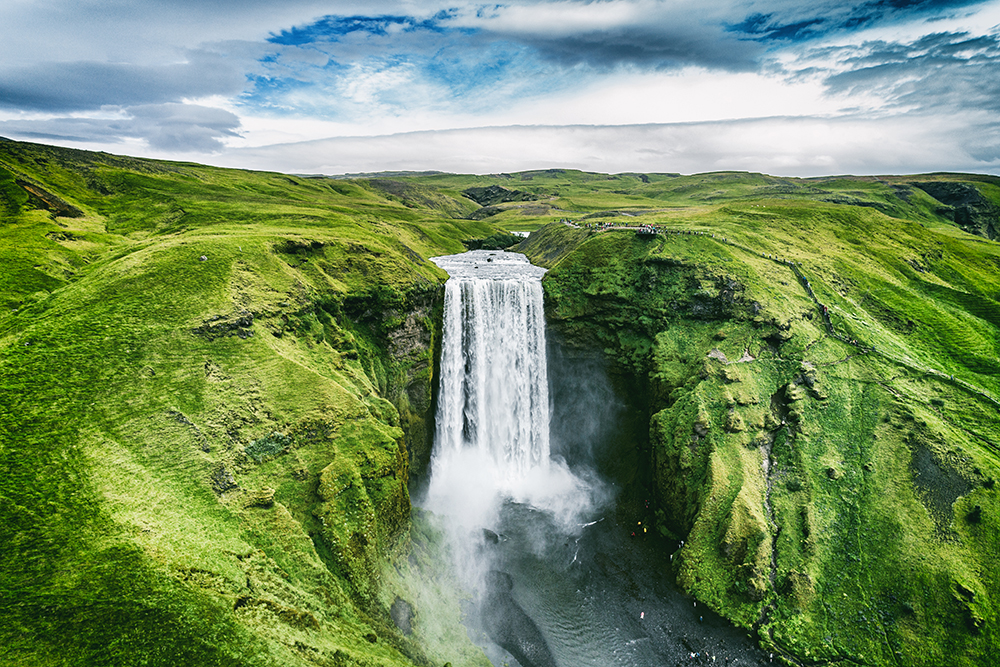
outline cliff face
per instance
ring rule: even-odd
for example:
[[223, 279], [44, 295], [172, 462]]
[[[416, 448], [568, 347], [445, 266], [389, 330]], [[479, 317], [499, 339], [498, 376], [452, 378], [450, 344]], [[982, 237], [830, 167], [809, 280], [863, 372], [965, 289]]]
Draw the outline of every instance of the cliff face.
[[969, 233], [995, 240], [1000, 236], [1000, 206], [982, 193], [981, 188], [996, 195], [998, 189], [995, 184], [977, 184], [965, 182], [916, 182], [911, 185], [922, 190], [944, 205], [939, 212], [953, 220], [956, 224]]
[[[553, 224], [535, 249], [554, 266], [544, 280], [553, 327], [578, 346], [604, 349], [619, 376], [623, 399], [646, 414], [649, 435], [641, 453], [653, 501], [632, 511], [662, 539], [665, 561], [682, 587], [736, 623], [757, 631], [764, 646], [794, 662], [846, 661], [850, 664], [975, 665], [987, 661], [997, 633], [998, 564], [993, 542], [1000, 519], [997, 394], [994, 355], [1000, 346], [997, 249], [948, 238], [871, 211], [811, 212], [807, 234], [785, 234], [802, 212], [786, 204], [762, 226], [738, 211], [705, 225], [673, 225], [655, 236], [593, 231], [581, 244], [575, 230]], [[859, 253], [841, 242], [865, 234], [867, 247]], [[920, 273], [900, 259], [924, 251]], [[551, 260], [560, 233], [567, 235], [563, 257]], [[955, 300], [980, 304], [975, 310], [954, 309]]]

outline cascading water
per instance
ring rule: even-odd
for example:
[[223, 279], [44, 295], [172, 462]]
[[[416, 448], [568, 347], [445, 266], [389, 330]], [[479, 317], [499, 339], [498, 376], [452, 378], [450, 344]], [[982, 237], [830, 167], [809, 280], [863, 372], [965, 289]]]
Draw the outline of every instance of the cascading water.
[[[629, 529], [600, 514], [610, 496], [605, 484], [578, 462], [573, 470], [563, 458], [551, 459], [549, 381], [541, 279], [546, 270], [532, 266], [522, 254], [475, 251], [431, 260], [451, 275], [446, 285], [436, 433], [425, 507], [446, 520], [456, 574], [465, 588], [478, 594], [478, 604], [466, 619], [479, 638], [484, 630], [496, 643], [482, 646], [494, 664], [511, 664], [511, 656], [523, 667], [553, 667], [557, 665], [662, 665], [668, 659], [696, 657], [690, 646], [713, 646], [720, 656], [740, 655], [740, 664], [757, 664], [757, 656], [742, 635], [725, 626], [698, 609], [673, 589], [660, 564], [664, 558], [641, 539], [628, 541]], [[589, 387], [567, 387], [563, 378], [562, 392], [574, 396], [577, 419], [578, 434], [592, 433], [606, 407], [588, 401]], [[608, 388], [602, 371], [585, 373], [585, 382]], [[559, 433], [564, 444], [569, 434]]]
[[493, 471], [504, 481], [513, 482], [535, 467], [549, 464], [549, 405], [542, 289], [540, 280], [545, 271], [528, 263], [523, 255], [480, 251], [457, 256], [435, 258], [436, 263], [452, 275], [446, 286], [440, 392], [436, 437], [435, 464], [440, 464], [468, 446], [489, 456], [494, 464]]
[[526, 503], [565, 519], [589, 504], [587, 487], [564, 466], [550, 460], [549, 431], [549, 403], [543, 299], [541, 279], [546, 270], [531, 265], [523, 255], [502, 252], [476, 251], [432, 259], [451, 275], [445, 289], [444, 325], [437, 421], [427, 505], [437, 513], [452, 516], [469, 529], [492, 525], [503, 500]]

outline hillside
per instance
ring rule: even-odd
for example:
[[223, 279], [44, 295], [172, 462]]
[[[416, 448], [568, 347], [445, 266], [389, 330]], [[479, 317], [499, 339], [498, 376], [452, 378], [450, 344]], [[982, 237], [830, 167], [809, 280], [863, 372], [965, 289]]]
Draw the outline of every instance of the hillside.
[[875, 209], [809, 201], [760, 199], [648, 216], [659, 234], [586, 230], [553, 224], [521, 245], [525, 252], [554, 266], [545, 279], [553, 325], [578, 346], [603, 348], [617, 363], [623, 395], [649, 416], [649, 440], [640, 445], [651, 465], [645, 483], [654, 505], [634, 518], [657, 528], [673, 552], [671, 562], [681, 586], [738, 624], [759, 631], [763, 645], [795, 663], [950, 665], [985, 665], [997, 643], [997, 561], [1000, 418], [1000, 247], [944, 226], [890, 217]]
[[[409, 455], [427, 458], [435, 318], [444, 274], [424, 258], [462, 250], [461, 239], [491, 232], [484, 223], [452, 220], [433, 209], [410, 209], [367, 185], [147, 161], [8, 142], [0, 143], [0, 176], [4, 208], [0, 246], [0, 476], [0, 652], [6, 664], [428, 664], [433, 638], [402, 635], [389, 616], [400, 586], [381, 571], [410, 547]], [[472, 648], [455, 640], [450, 659]]]
[[610, 175], [554, 170], [488, 176], [384, 174], [338, 179], [219, 169], [0, 141], [0, 656], [9, 664], [400, 665], [487, 663], [465, 634], [457, 595], [423, 568], [440, 556], [432, 520], [411, 512], [410, 493], [426, 475], [433, 422], [434, 361], [439, 341], [443, 272], [426, 260], [505, 230], [537, 231], [520, 248], [550, 271], [544, 282], [551, 326], [568, 342], [607, 354], [619, 392], [650, 424], [635, 446], [642, 464], [621, 497], [620, 515], [644, 521], [683, 588], [737, 624], [757, 630], [764, 645], [794, 664], [979, 665], [999, 643], [1000, 501], [995, 485], [1000, 473], [1000, 307], [1000, 178], [957, 174], [789, 179], [747, 173]]

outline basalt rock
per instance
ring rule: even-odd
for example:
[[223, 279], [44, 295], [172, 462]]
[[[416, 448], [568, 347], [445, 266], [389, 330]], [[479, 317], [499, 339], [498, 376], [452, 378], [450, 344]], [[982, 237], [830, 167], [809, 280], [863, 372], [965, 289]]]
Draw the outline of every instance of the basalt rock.
[[502, 203], [529, 201], [537, 201], [540, 197], [535, 194], [523, 191], [515, 190], [510, 190], [498, 185], [493, 185], [486, 187], [475, 187], [464, 190], [462, 194], [474, 201], [482, 206], [491, 206]]
[[509, 575], [502, 572], [492, 571], [487, 574], [486, 591], [481, 607], [482, 619], [488, 634], [495, 642], [510, 653], [524, 667], [555, 667], [556, 663], [545, 639], [537, 625], [511, 596], [513, 583]]

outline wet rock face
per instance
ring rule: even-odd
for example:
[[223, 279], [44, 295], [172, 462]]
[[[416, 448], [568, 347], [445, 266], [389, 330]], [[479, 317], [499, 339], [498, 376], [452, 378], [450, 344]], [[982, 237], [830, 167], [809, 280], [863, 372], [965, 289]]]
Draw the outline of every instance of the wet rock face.
[[409, 603], [397, 596], [392, 604], [390, 608], [390, 616], [398, 629], [408, 636], [412, 633], [412, 626], [414, 615], [413, 607]]
[[401, 360], [412, 355], [418, 355], [428, 352], [432, 341], [432, 332], [426, 321], [430, 314], [428, 304], [422, 304], [414, 310], [406, 314], [400, 326], [390, 331], [389, 336], [391, 347], [391, 355]]
[[435, 327], [440, 318], [440, 311], [443, 301], [443, 284], [439, 290], [427, 292], [411, 300], [405, 313], [393, 313], [394, 319], [400, 323], [387, 332], [390, 356], [401, 370], [385, 395], [399, 411], [400, 425], [404, 432], [404, 441], [409, 455], [410, 473], [420, 479], [429, 464], [433, 431], [433, 405], [432, 398], [436, 375], [434, 370], [437, 342]]

